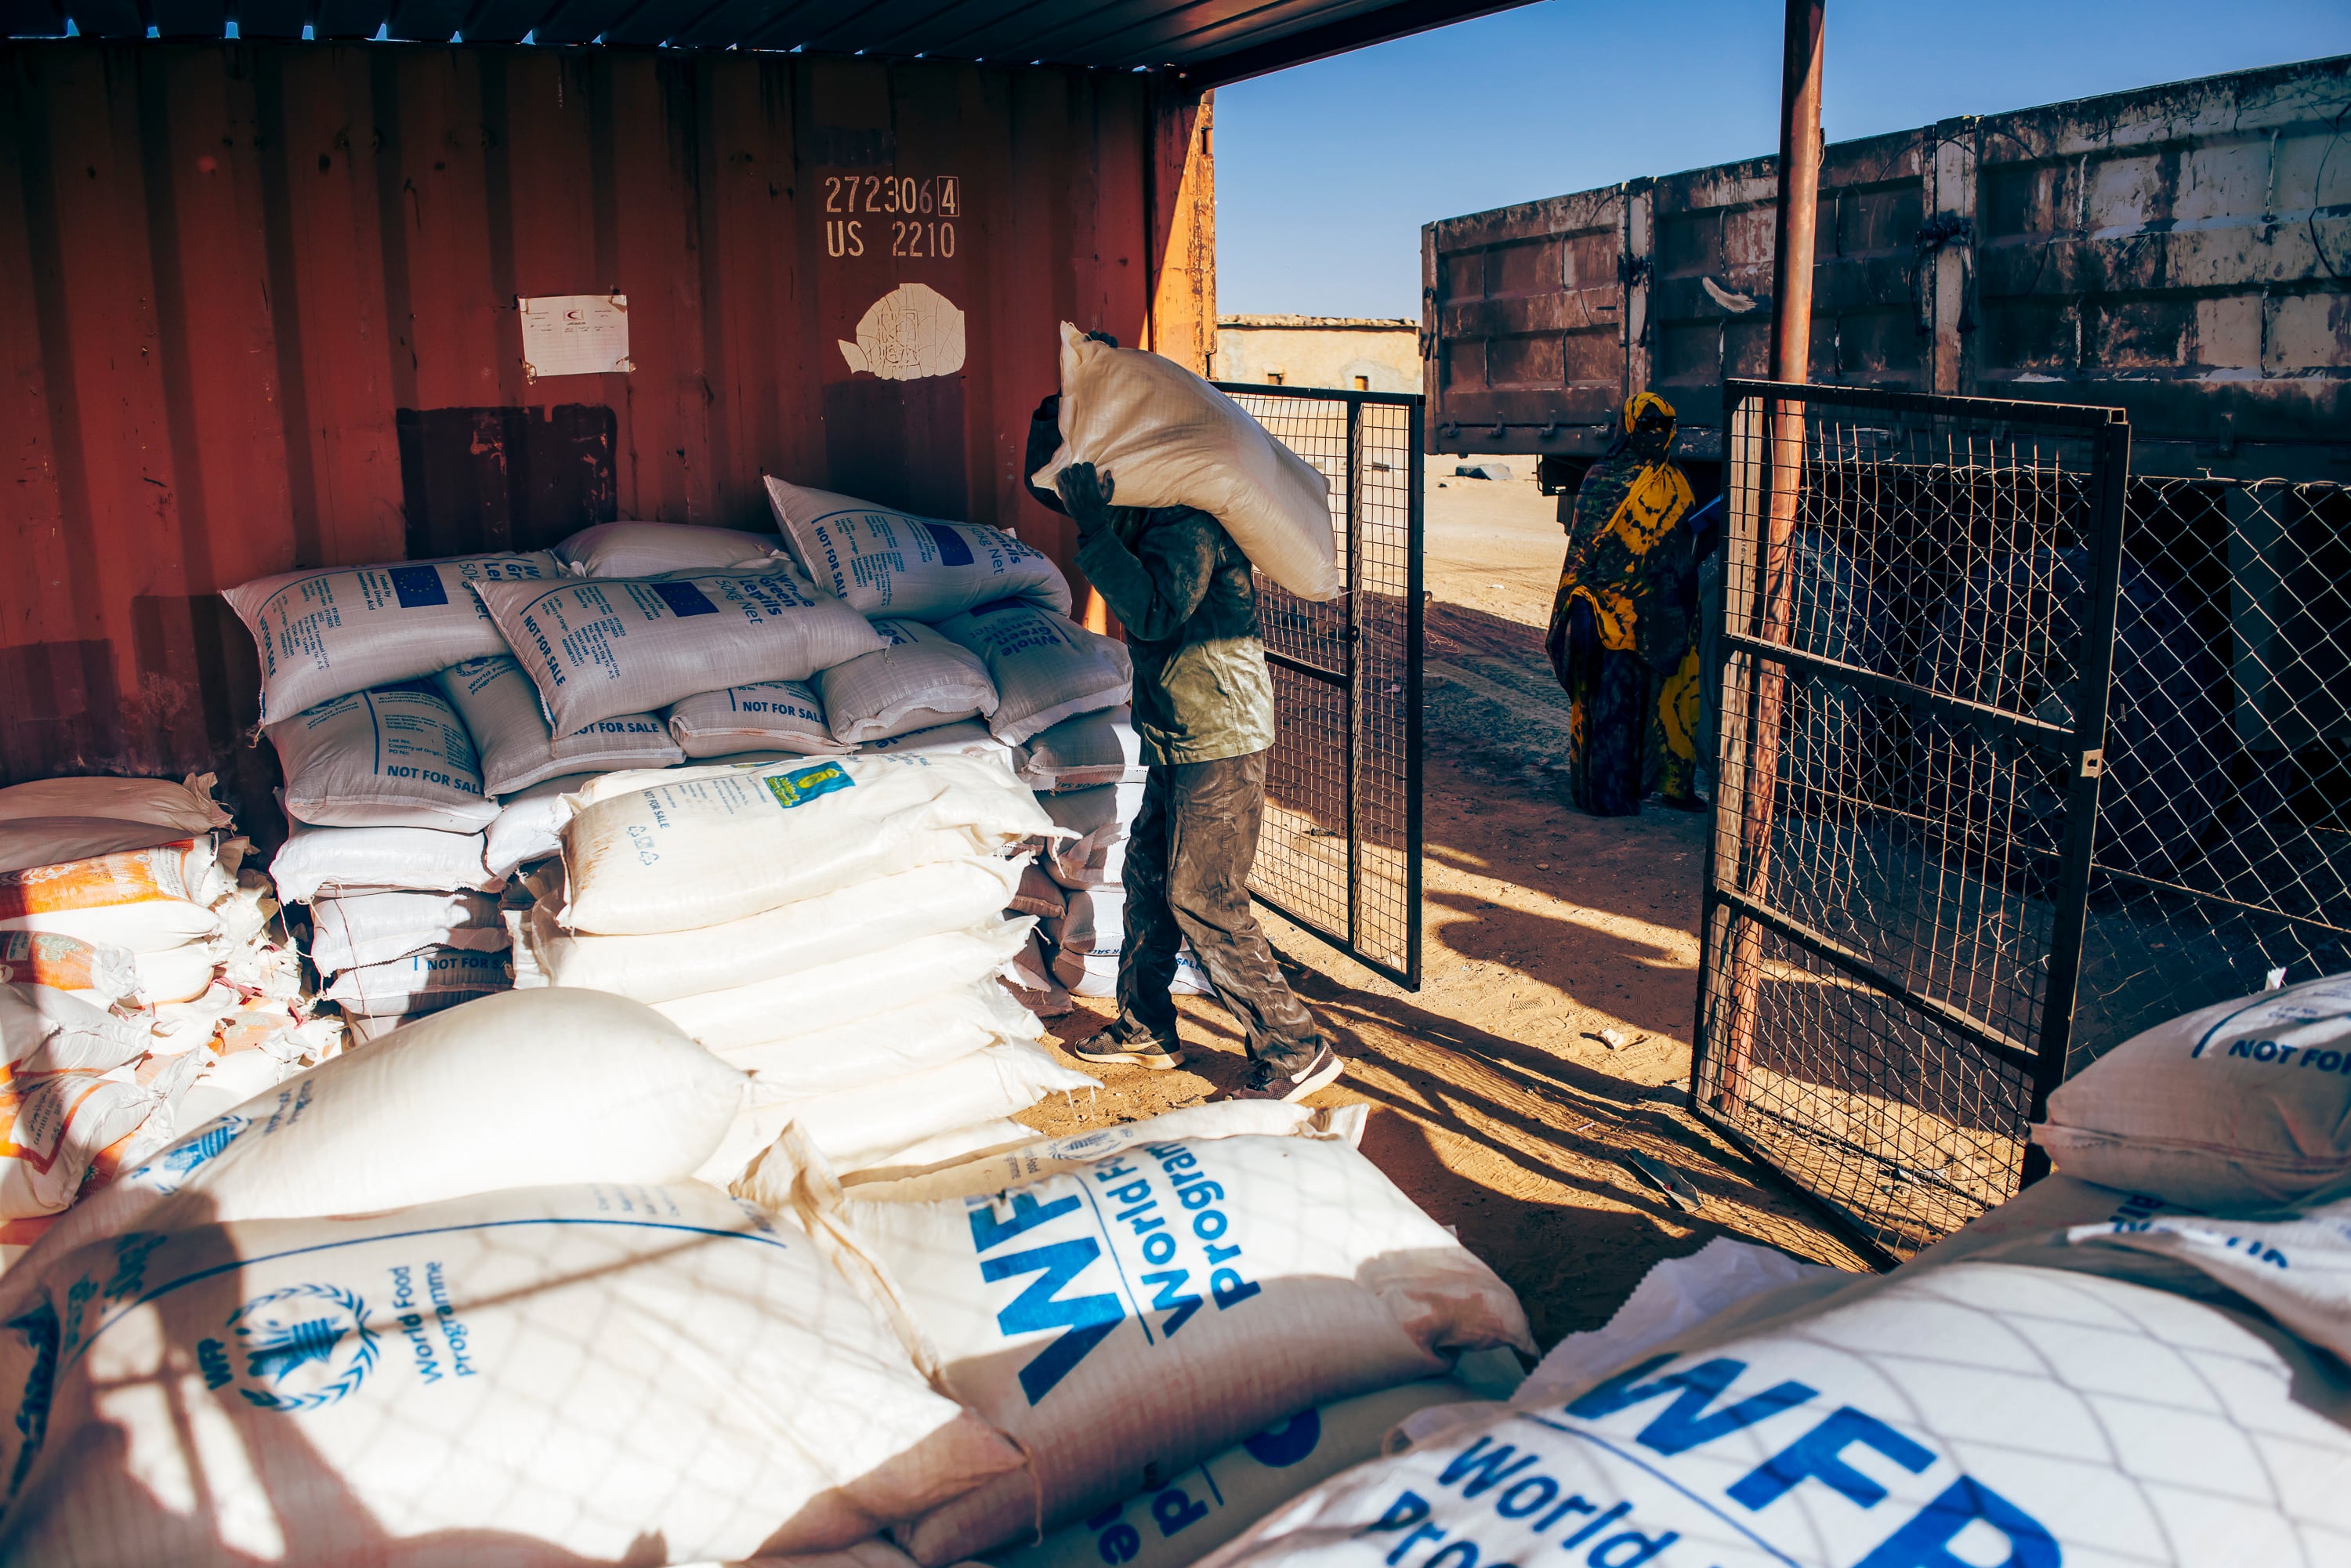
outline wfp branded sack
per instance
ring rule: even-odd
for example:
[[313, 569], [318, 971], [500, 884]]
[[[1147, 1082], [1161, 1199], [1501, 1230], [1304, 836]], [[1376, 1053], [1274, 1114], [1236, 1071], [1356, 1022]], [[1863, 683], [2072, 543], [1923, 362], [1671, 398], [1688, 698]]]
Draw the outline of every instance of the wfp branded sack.
[[1102, 785], [1140, 784], [1147, 779], [1148, 768], [1140, 758], [1140, 740], [1132, 723], [1131, 708], [1123, 705], [1066, 719], [1033, 736], [1015, 751], [1015, 769], [1024, 781], [1039, 790], [1065, 790]]
[[350, 693], [425, 676], [455, 662], [507, 651], [499, 632], [470, 590], [475, 583], [541, 581], [559, 577], [560, 567], [551, 553], [503, 553], [360, 567], [311, 569], [256, 580], [223, 594], [255, 638], [262, 673], [261, 718], [271, 723]]
[[794, 1038], [802, 1032], [835, 1027], [951, 989], [979, 987], [1007, 970], [1034, 929], [1029, 920], [997, 918], [976, 927], [913, 939], [852, 957], [716, 991], [657, 1002], [655, 1008], [699, 1042], [715, 1051]]
[[1065, 577], [1049, 558], [999, 528], [922, 518], [830, 492], [799, 486], [768, 476], [765, 482], [772, 511], [801, 569], [831, 594], [863, 614], [900, 616], [931, 622], [994, 599], [1028, 598], [1066, 614], [1072, 601]]
[[1096, 342], [1065, 321], [1061, 326], [1060, 425], [1062, 444], [1031, 482], [1050, 494], [1062, 469], [1076, 462], [1090, 463], [1113, 478], [1114, 503], [1131, 507], [1192, 507], [1214, 516], [1259, 570], [1300, 598], [1320, 601], [1334, 599], [1344, 586], [1336, 561], [1329, 483], [1312, 465], [1273, 436], [1238, 403], [1200, 377], [1160, 355]]
[[128, 948], [91, 943], [52, 932], [0, 931], [0, 982], [89, 993], [102, 1007], [131, 996], [139, 988], [139, 976], [134, 956]]
[[809, 754], [835, 754], [850, 749], [832, 737], [822, 701], [808, 683], [799, 681], [776, 681], [753, 684], [691, 695], [666, 709], [669, 730], [687, 758], [716, 758], [758, 750]]
[[2112, 1049], [2051, 1094], [2045, 1120], [2032, 1134], [2061, 1172], [2084, 1181], [2155, 1195], [2196, 1209], [2244, 1208], [2291, 1203], [2351, 1176], [2351, 974], [2343, 974], [2209, 1007], [2144, 1031]]
[[1012, 748], [996, 738], [984, 721], [968, 720], [863, 743], [858, 749], [863, 754], [915, 757], [963, 756], [1005, 765], [1008, 772]]
[[[778, 1160], [805, 1156], [791, 1152], [809, 1145], [835, 1171], [922, 1165], [932, 1159], [959, 1157], [967, 1148], [943, 1153], [932, 1142], [959, 1129], [1002, 1122], [1039, 1103], [1050, 1093], [1100, 1087], [1099, 1081], [1063, 1064], [1032, 1041], [1008, 1039], [894, 1080], [876, 1082], [816, 1097], [754, 1105], [740, 1114], [733, 1129], [697, 1177], [721, 1186], [733, 1182], [790, 1126], [799, 1140], [776, 1155]], [[1034, 1141], [1034, 1131], [1023, 1130], [1019, 1142]]]
[[1593, 1568], [2019, 1568], [2334, 1564], [2351, 1551], [2351, 1441], [2342, 1375], [2283, 1333], [2214, 1305], [2115, 1278], [2056, 1268], [1968, 1261], [1864, 1281], [1830, 1291], [1803, 1283], [1755, 1298], [1600, 1382], [1350, 1471], [1280, 1511], [1209, 1561], [1214, 1566], [1381, 1563], [1408, 1568], [1542, 1563]]
[[125, 947], [135, 954], [157, 952], [217, 937], [223, 927], [212, 907], [234, 890], [233, 879], [222, 871], [214, 841], [208, 837], [0, 874], [0, 930], [61, 934], [94, 944]]
[[567, 774], [539, 781], [501, 800], [500, 814], [485, 831], [484, 861], [490, 874], [503, 878], [512, 876], [523, 864], [558, 855], [561, 847], [561, 830], [574, 810], [568, 797], [583, 786], [590, 774]]
[[1055, 831], [1032, 794], [1001, 767], [957, 757], [908, 758], [853, 756], [810, 763], [771, 764], [747, 769], [689, 770], [676, 782], [635, 789], [583, 807], [564, 830], [568, 900], [560, 917], [569, 929], [612, 936], [684, 930], [732, 920], [936, 861], [991, 853], [1017, 841]]
[[51, 1261], [92, 1240], [139, 1227], [165, 1229], [185, 1218], [235, 1220], [370, 1212], [500, 1188], [572, 1181], [668, 1182], [691, 1175], [726, 1132], [745, 1095], [745, 1076], [705, 1051], [642, 1004], [587, 991], [540, 989], [496, 995], [418, 1020], [358, 1051], [336, 1056], [190, 1132], [80, 1204], [16, 1268], [0, 1276], [0, 1322], [22, 1310], [25, 1285]]
[[1099, 1568], [1106, 1563], [1128, 1568], [1188, 1568], [1276, 1507], [1332, 1476], [1379, 1455], [1384, 1437], [1401, 1421], [1418, 1411], [1475, 1398], [1470, 1389], [1447, 1378], [1417, 1381], [1295, 1413], [1173, 1479], [1054, 1532], [1043, 1541], [991, 1553], [996, 1568]]
[[436, 946], [397, 959], [344, 969], [319, 994], [353, 1015], [372, 1016], [427, 1013], [512, 988], [505, 948], [487, 951]]
[[675, 932], [611, 937], [566, 933], [548, 904], [534, 905], [526, 925], [528, 945], [550, 984], [605, 990], [654, 1003], [732, 988], [883, 951], [907, 942], [982, 925], [1005, 907], [1010, 890], [1019, 885], [1027, 857], [967, 855], [859, 883], [723, 924]]
[[339, 697], [270, 726], [266, 732], [279, 756], [285, 777], [284, 807], [291, 819], [316, 826], [426, 828], [453, 832], [478, 831], [498, 814], [496, 802], [486, 798], [472, 735], [441, 694], [421, 684], [365, 690]]
[[495, 899], [468, 892], [402, 891], [316, 901], [311, 906], [312, 937], [307, 956], [323, 975], [381, 965], [435, 948], [492, 953], [505, 951], [508, 938]]
[[817, 681], [824, 712], [834, 737], [847, 746], [930, 728], [977, 716], [984, 718], [995, 710], [998, 697], [986, 664], [976, 654], [920, 622], [903, 619], [874, 619], [870, 624], [890, 645], [821, 673]]
[[1037, 1019], [999, 986], [973, 985], [947, 991], [828, 1030], [797, 1031], [774, 1040], [716, 1051], [722, 1060], [751, 1074], [751, 1100], [758, 1104], [801, 1101], [906, 1077], [1004, 1040], [1036, 1042], [1043, 1037]]
[[2235, 1219], [2198, 1215], [2133, 1213], [2067, 1229], [2064, 1237], [2074, 1248], [2141, 1253], [2185, 1264], [2262, 1309], [2286, 1330], [2351, 1362], [2351, 1199], [2337, 1199], [2266, 1220]]
[[496, 892], [505, 878], [492, 874], [484, 862], [485, 839], [481, 832], [461, 834], [420, 828], [317, 828], [296, 822], [272, 861], [268, 872], [282, 901], [305, 904], [320, 896], [348, 896], [397, 890]]
[[695, 572], [640, 579], [569, 579], [558, 584], [478, 584], [476, 592], [538, 693], [551, 730], [568, 736], [600, 719], [662, 708], [695, 694], [757, 682], [801, 679], [883, 645], [863, 617], [833, 600], [820, 598], [807, 580], [788, 570]]
[[0, 789], [0, 873], [60, 863], [145, 848], [233, 828], [231, 817], [212, 800], [213, 774], [191, 775], [183, 784], [157, 779], [99, 777], [45, 779]]
[[487, 792], [497, 797], [516, 793], [556, 776], [627, 768], [665, 767], [682, 759], [663, 719], [652, 713], [624, 713], [602, 718], [559, 737], [551, 731], [536, 688], [513, 656], [503, 653], [458, 664], [434, 676], [440, 689], [463, 718], [480, 749], [481, 769]]
[[893, 1303], [920, 1366], [1025, 1449], [1028, 1465], [925, 1517], [898, 1537], [929, 1568], [1060, 1528], [1200, 1461], [1297, 1410], [1445, 1372], [1444, 1352], [1505, 1345], [1531, 1350], [1524, 1316], [1510, 1290], [1340, 1135], [1301, 1135], [1115, 1141], [1113, 1154], [974, 1197], [888, 1202], [882, 1187], [841, 1188], [806, 1162], [796, 1188], [803, 1218], [842, 1264]]
[[0, 1563], [617, 1563], [845, 1548], [1018, 1462], [1009, 1444], [924, 1385], [888, 1328], [789, 1223], [705, 1188], [612, 1183], [489, 1193], [385, 1214], [197, 1225], [93, 1246], [57, 1264], [43, 1301], [49, 1347], [47, 1438], [0, 1530]]
[[1018, 746], [1038, 733], [1075, 716], [1129, 703], [1132, 688], [1132, 659], [1124, 644], [1081, 627], [1062, 615], [1021, 600], [999, 600], [938, 622], [938, 632], [984, 659], [998, 694], [998, 706], [987, 720], [991, 732], [1008, 746]]
[[723, 568], [766, 561], [775, 556], [784, 544], [779, 536], [700, 526], [637, 521], [616, 521], [582, 529], [556, 545], [551, 552], [574, 573], [592, 578], [641, 578], [684, 570]]
[[116, 1017], [84, 1000], [44, 983], [0, 983], [0, 1061], [19, 1071], [37, 1074], [65, 1071], [105, 1072], [137, 1061], [151, 1047], [150, 1027], [142, 1019]]

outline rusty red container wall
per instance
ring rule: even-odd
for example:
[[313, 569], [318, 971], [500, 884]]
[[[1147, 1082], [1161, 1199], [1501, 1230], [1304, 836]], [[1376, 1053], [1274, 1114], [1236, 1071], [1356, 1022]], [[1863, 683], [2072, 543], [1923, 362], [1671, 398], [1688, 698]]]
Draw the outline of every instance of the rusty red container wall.
[[[273, 763], [238, 738], [256, 716], [252, 648], [217, 591], [292, 567], [546, 545], [586, 523], [617, 517], [764, 527], [763, 471], [940, 515], [1010, 525], [1067, 564], [1073, 541], [1019, 486], [1027, 413], [1055, 383], [1057, 321], [1144, 337], [1154, 247], [1191, 244], [1146, 215], [1153, 118], [1143, 78], [1107, 72], [768, 56], [381, 46], [57, 43], [0, 47], [0, 296], [5, 313], [7, 488], [0, 550], [0, 783], [57, 773], [227, 768], [251, 805]], [[959, 372], [899, 381], [853, 371], [842, 347], [873, 302], [904, 282], [926, 283], [964, 312], [967, 357]], [[627, 296], [632, 372], [526, 380], [515, 297], [618, 291]], [[888, 180], [933, 193], [919, 234], [889, 210]]]

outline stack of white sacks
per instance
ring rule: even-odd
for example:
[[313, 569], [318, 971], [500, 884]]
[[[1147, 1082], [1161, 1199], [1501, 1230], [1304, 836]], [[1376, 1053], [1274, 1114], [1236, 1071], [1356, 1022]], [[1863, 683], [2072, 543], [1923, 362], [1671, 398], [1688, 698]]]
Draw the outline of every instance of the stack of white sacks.
[[286, 943], [267, 880], [243, 864], [250, 842], [231, 835], [207, 775], [185, 780], [68, 777], [0, 789], [0, 1061], [7, 1084], [0, 1116], [0, 1260], [31, 1239], [79, 1196], [200, 1121], [339, 1049], [340, 1028], [309, 1016], [298, 960]]

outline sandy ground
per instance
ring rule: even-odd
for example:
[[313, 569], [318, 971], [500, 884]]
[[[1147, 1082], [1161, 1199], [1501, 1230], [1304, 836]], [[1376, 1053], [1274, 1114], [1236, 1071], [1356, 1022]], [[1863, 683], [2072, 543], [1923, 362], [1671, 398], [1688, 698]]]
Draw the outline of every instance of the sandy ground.
[[[1707, 819], [1652, 805], [1638, 819], [1589, 819], [1563, 804], [1554, 773], [1564, 744], [1564, 710], [1540, 646], [1562, 546], [1554, 499], [1539, 495], [1528, 460], [1504, 458], [1520, 476], [1508, 483], [1459, 479], [1433, 459], [1426, 500], [1427, 667], [1426, 687], [1424, 988], [1409, 994], [1276, 915], [1264, 918], [1294, 984], [1351, 1060], [1347, 1075], [1311, 1102], [1373, 1105], [1364, 1152], [1519, 1290], [1541, 1343], [1604, 1322], [1650, 1265], [1725, 1234], [1851, 1270], [1864, 1266], [1794, 1198], [1684, 1109], [1696, 988], [1697, 918]], [[1101, 1067], [1102, 1092], [1041, 1106], [1023, 1119], [1056, 1133], [1152, 1115], [1238, 1082], [1246, 1065], [1238, 1028], [1215, 1001], [1182, 999], [1188, 1062], [1175, 1072]], [[1627, 1163], [1635, 1154], [1679, 1174], [1698, 1196], [1687, 1213]], [[1085, 1000], [1054, 1032], [1076, 1040], [1109, 1021], [1110, 1003]]]

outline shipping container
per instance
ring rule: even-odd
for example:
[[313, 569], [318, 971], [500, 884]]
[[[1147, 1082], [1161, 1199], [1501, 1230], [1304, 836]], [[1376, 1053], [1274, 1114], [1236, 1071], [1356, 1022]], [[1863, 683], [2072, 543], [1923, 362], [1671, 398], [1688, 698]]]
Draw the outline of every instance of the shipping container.
[[[2158, 87], [1832, 144], [1823, 153], [1810, 356], [1811, 379], [1834, 384], [2117, 405], [2129, 411], [2137, 473], [2351, 480], [2351, 57]], [[1430, 452], [1549, 454], [1562, 476], [1600, 454], [1625, 397], [1645, 388], [1664, 393], [1682, 414], [1682, 455], [1703, 465], [1720, 460], [1723, 379], [1765, 375], [1772, 303], [1777, 157], [1764, 157], [1443, 220], [1423, 229], [1423, 350]]]

